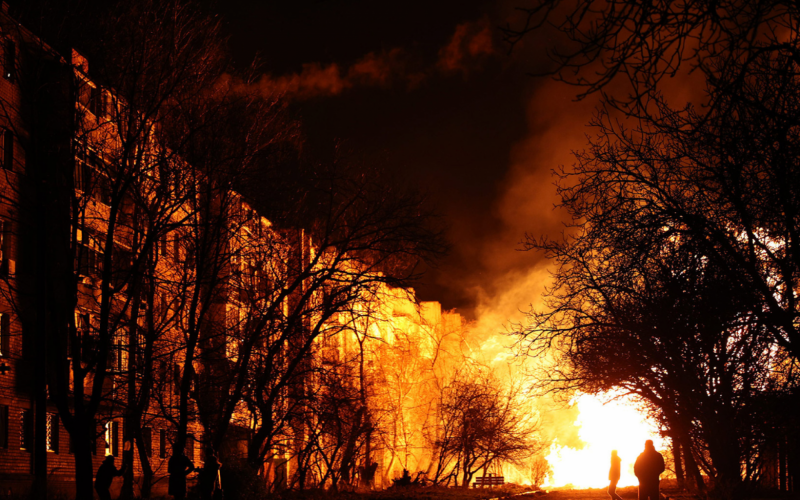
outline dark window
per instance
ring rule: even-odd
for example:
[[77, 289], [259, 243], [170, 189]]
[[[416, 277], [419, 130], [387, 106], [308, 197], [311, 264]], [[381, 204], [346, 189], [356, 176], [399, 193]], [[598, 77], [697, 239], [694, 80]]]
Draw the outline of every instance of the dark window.
[[2, 143], [3, 141], [3, 168], [9, 170], [13, 170], [14, 160], [14, 135], [12, 131], [8, 129], [3, 131]]
[[177, 363], [173, 363], [173, 391], [174, 395], [178, 396], [181, 394], [182, 374], [182, 367]]
[[29, 409], [23, 409], [20, 413], [20, 450], [31, 451], [33, 443], [32, 441], [33, 419], [32, 411]]
[[83, 165], [85, 164], [81, 161], [77, 159], [74, 162], [74, 185], [75, 189], [84, 192], [87, 184], [85, 177], [85, 173], [89, 170]]
[[14, 81], [16, 70], [15, 72], [16, 58], [16, 49], [15, 42], [7, 38], [4, 43], [4, 63], [3, 76], [10, 81]]
[[173, 260], [176, 264], [180, 263], [180, 243], [177, 232], [173, 232], [174, 239], [173, 240]]
[[112, 256], [112, 284], [116, 290], [121, 290], [124, 286], [130, 282], [134, 258], [134, 254], [130, 251], [123, 248], [115, 246]]
[[0, 357], [4, 357], [10, 355], [10, 317], [9, 313], [0, 313]]
[[88, 229], [84, 229], [81, 234], [79, 243], [76, 250], [76, 270], [80, 276], [93, 277], [97, 278], [102, 275], [103, 269], [104, 254], [100, 250], [100, 244], [101, 240], [104, 236]]
[[9, 272], [13, 273], [14, 271], [11, 257], [11, 235], [12, 223], [9, 221], [2, 221], [0, 224], [0, 275], [7, 276]]
[[193, 461], [194, 459], [194, 437], [191, 435], [187, 435], [186, 440], [185, 449], [185, 453], [186, 457]]
[[0, 405], [0, 448], [8, 448], [8, 410], [9, 410], [8, 406]]
[[101, 116], [102, 110], [102, 96], [100, 88], [90, 86], [89, 91], [89, 111], [97, 117]]
[[78, 249], [79, 254], [78, 259], [79, 263], [78, 268], [78, 274], [82, 276], [91, 277], [98, 277], [102, 274], [103, 264], [103, 254], [102, 254], [96, 250], [85, 245], [81, 245]]
[[97, 442], [97, 438], [100, 433], [100, 429], [99, 429], [97, 424], [94, 420], [91, 427], [95, 430], [91, 437], [92, 454], [97, 456], [97, 448], [98, 450]]
[[145, 449], [147, 457], [152, 457], [152, 429], [149, 427], [144, 427], [142, 430], [142, 436], [143, 442]]
[[166, 441], [166, 429], [159, 429], [159, 458], [166, 458], [166, 448], [167, 450]]

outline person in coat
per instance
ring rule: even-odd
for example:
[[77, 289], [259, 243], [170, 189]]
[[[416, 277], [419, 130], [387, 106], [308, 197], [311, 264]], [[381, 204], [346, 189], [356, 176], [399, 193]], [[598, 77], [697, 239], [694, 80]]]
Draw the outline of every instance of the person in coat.
[[197, 486], [201, 500], [211, 500], [215, 498], [215, 492], [219, 489], [221, 489], [219, 473], [221, 466], [213, 451], [210, 449], [206, 451], [206, 458], [203, 467], [198, 474]]
[[115, 459], [113, 455], [108, 455], [98, 469], [95, 478], [95, 488], [99, 496], [100, 500], [111, 500], [111, 497], [109, 489], [115, 477], [122, 476], [125, 468], [117, 469], [114, 462]]
[[616, 494], [616, 487], [621, 475], [621, 459], [618, 455], [617, 450], [612, 450], [611, 455], [611, 460], [608, 478], [610, 482], [608, 489], [608, 493], [612, 500], [622, 500], [621, 497]]
[[176, 500], [183, 500], [186, 495], [186, 476], [195, 470], [194, 463], [181, 451], [173, 453], [168, 463], [169, 483], [168, 493], [173, 496]]
[[652, 439], [645, 442], [645, 450], [638, 457], [634, 466], [634, 472], [639, 481], [639, 500], [659, 500], [659, 475], [664, 472], [665, 466], [663, 456], [655, 450]]

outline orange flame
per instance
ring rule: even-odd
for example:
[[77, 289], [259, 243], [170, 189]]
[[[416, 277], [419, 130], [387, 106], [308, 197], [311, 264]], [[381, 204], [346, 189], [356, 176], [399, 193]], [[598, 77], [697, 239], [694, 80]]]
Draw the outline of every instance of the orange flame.
[[559, 445], [556, 438], [551, 446], [547, 459], [551, 467], [551, 472], [545, 480], [544, 486], [551, 487], [597, 488], [607, 486], [611, 451], [616, 449], [621, 459], [621, 476], [618, 486], [630, 486], [639, 484], [633, 473], [633, 465], [638, 455], [643, 451], [644, 443], [647, 439], [652, 439], [657, 450], [663, 454], [666, 448], [666, 441], [659, 437], [656, 426], [643, 415], [630, 401], [618, 400], [603, 404], [604, 397], [579, 394], [573, 402], [577, 404], [580, 413], [575, 425], [580, 427], [578, 433], [585, 446], [579, 449]]

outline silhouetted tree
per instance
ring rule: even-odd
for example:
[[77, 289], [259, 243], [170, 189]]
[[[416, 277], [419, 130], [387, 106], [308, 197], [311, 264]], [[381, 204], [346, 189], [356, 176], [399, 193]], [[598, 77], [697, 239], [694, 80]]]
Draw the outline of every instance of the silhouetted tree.
[[519, 464], [539, 451], [541, 446], [535, 439], [537, 420], [530, 408], [526, 408], [519, 387], [500, 384], [494, 377], [474, 370], [462, 369], [454, 374], [449, 384], [443, 388], [438, 411], [438, 425], [442, 427], [435, 447], [438, 453], [435, 478], [451, 477], [458, 483], [460, 475], [461, 487], [468, 488], [476, 472], [482, 470], [486, 471], [495, 463], [505, 463]]
[[[550, 54], [556, 59], [553, 76], [581, 87], [579, 97], [602, 91], [600, 111], [594, 123], [599, 135], [579, 157], [576, 166], [559, 171], [562, 201], [573, 217], [574, 225], [562, 244], [529, 239], [530, 247], [544, 248], [559, 260], [549, 317], [537, 315], [537, 323], [551, 322], [546, 334], [537, 338], [564, 339], [560, 345], [567, 353], [595, 353], [576, 360], [587, 365], [577, 378], [619, 380], [611, 355], [602, 353], [601, 343], [583, 342], [579, 329], [627, 338], [659, 375], [648, 374], [647, 381], [675, 374], [674, 357], [646, 358], [675, 343], [681, 346], [681, 359], [723, 368], [729, 391], [713, 391], [700, 376], [670, 386], [674, 394], [656, 404], [680, 441], [690, 470], [698, 467], [719, 478], [718, 486], [734, 490], [739, 479], [753, 479], [759, 454], [749, 449], [767, 429], [753, 414], [760, 406], [748, 402], [748, 398], [789, 389], [800, 350], [797, 295], [799, 208], [797, 151], [798, 59], [797, 5], [787, 2], [709, 2], [605, 3], [588, 0], [576, 2], [543, 1], [523, 10], [528, 22], [504, 30], [511, 44], [546, 25], [559, 31], [568, 43]], [[727, 410], [741, 412], [738, 450], [712, 451], [721, 441], [706, 424], [701, 433], [690, 424], [710, 405], [684, 402], [698, 394], [724, 399]], [[727, 298], [729, 310], [692, 308], [679, 297], [694, 297], [698, 304], [709, 304], [713, 282]], [[665, 95], [687, 81], [701, 83], [690, 104], [676, 106]], [[655, 327], [672, 331], [668, 338], [652, 337]], [[659, 262], [670, 274], [644, 266], [648, 262]], [[677, 243], [686, 249], [683, 257], [669, 251]], [[735, 349], [744, 341], [754, 351], [746, 354]], [[780, 367], [766, 380], [763, 373], [771, 367]], [[653, 310], [680, 314], [659, 314], [656, 323]]]

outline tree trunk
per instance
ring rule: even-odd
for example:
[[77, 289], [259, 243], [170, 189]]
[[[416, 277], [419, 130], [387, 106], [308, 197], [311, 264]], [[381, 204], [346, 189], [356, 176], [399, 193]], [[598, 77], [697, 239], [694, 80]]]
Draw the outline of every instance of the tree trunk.
[[696, 490], [701, 493], [705, 491], [705, 483], [698, 466], [694, 458], [690, 438], [685, 433], [681, 433], [680, 441], [683, 452], [683, 456], [685, 460], [686, 475], [693, 480]]
[[143, 435], [141, 429], [139, 429], [135, 436], [135, 441], [142, 469], [142, 481], [140, 493], [140, 497], [145, 499], [150, 497], [153, 477], [154, 474], [147, 453], [147, 449], [143, 439]]
[[74, 431], [73, 447], [75, 464], [76, 500], [93, 500], [93, 481], [94, 471], [93, 469], [92, 436], [88, 435], [86, 425], [76, 424]]
[[672, 445], [672, 451], [677, 484], [680, 489], [685, 489], [685, 477], [683, 465], [683, 461], [681, 453], [681, 448], [679, 440], [673, 436], [671, 439]]

